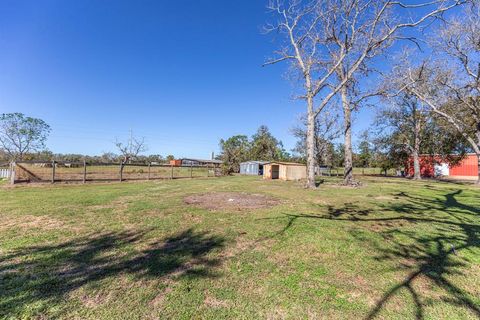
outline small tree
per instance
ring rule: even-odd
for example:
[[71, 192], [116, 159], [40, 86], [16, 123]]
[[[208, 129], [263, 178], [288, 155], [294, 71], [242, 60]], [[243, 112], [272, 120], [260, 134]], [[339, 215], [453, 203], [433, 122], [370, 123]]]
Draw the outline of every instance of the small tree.
[[50, 126], [42, 120], [37, 118], [27, 117], [21, 113], [9, 113], [0, 115], [0, 143], [2, 147], [6, 152], [11, 160], [23, 160], [26, 153], [35, 152], [45, 148], [45, 143], [50, 132]]
[[[401, 166], [410, 164], [413, 159], [413, 180], [421, 180], [421, 175], [420, 154], [429, 155], [433, 162], [442, 160], [453, 164], [462, 157], [451, 157], [450, 155], [455, 152], [461, 155], [465, 152], [463, 147], [465, 142], [461, 135], [455, 132], [442, 130], [445, 125], [445, 121], [429, 110], [416, 96], [402, 92], [392, 99], [392, 105], [381, 110], [379, 112], [375, 123], [379, 132], [380, 140], [389, 151], [390, 157], [398, 157], [393, 161]], [[400, 161], [404, 161], [403, 165]]]
[[393, 105], [380, 111], [377, 117], [377, 124], [382, 132], [390, 131], [386, 139], [392, 146], [401, 149], [411, 157], [413, 158], [414, 170], [414, 180], [421, 180], [420, 161], [421, 146], [426, 145], [431, 126], [434, 125], [429, 113], [421, 102], [414, 96], [403, 93], [391, 100]]
[[358, 160], [359, 164], [362, 168], [366, 168], [371, 166], [371, 164], [373, 156], [372, 152], [371, 141], [369, 133], [366, 129], [365, 131], [362, 132], [360, 136], [360, 140], [358, 146]]
[[144, 138], [137, 138], [131, 135], [129, 139], [126, 143], [121, 142], [117, 140], [115, 143], [115, 145], [123, 158], [122, 163], [125, 164], [131, 161], [131, 160], [135, 160], [140, 153], [144, 152], [149, 149], [146, 145]]
[[386, 135], [379, 135], [372, 140], [373, 144], [373, 161], [376, 167], [379, 167], [386, 176], [389, 169], [403, 167], [408, 159], [408, 155], [403, 148], [397, 148], [396, 144], [392, 143], [391, 137]]

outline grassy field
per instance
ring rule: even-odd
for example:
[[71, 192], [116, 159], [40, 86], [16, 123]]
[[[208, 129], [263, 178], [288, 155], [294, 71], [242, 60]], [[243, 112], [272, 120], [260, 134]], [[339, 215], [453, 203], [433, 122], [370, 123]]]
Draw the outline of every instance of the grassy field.
[[[363, 187], [353, 189], [339, 186], [337, 178], [327, 178], [316, 191], [303, 190], [299, 183], [262, 180], [256, 177], [236, 177], [104, 184], [0, 187], [0, 318], [129, 319], [197, 318], [202, 319], [234, 318], [249, 319], [474, 319], [480, 316], [480, 190], [474, 186], [430, 181], [416, 182], [391, 178], [360, 177]], [[211, 192], [241, 192], [264, 195], [279, 202], [272, 207], [243, 210], [225, 207], [213, 211], [184, 203], [186, 197]]]

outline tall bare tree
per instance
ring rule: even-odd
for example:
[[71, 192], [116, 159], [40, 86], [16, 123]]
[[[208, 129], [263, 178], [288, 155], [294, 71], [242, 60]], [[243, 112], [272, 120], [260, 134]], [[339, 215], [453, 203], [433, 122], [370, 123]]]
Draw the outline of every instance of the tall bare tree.
[[[351, 117], [352, 103], [347, 94], [357, 76], [368, 69], [369, 63], [397, 40], [411, 38], [402, 34], [402, 30], [419, 26], [441, 15], [446, 11], [469, 0], [429, 0], [421, 3], [411, 4], [396, 0], [316, 0], [312, 1], [290, 0], [271, 0], [268, 7], [279, 19], [265, 28], [267, 32], [277, 32], [285, 36], [282, 47], [276, 53], [276, 57], [266, 62], [265, 65], [287, 61], [291, 61], [291, 71], [300, 81], [303, 87], [298, 97], [306, 102], [307, 116], [307, 187], [315, 189], [315, 119], [337, 94], [341, 93], [344, 115], [345, 136], [351, 159]], [[345, 183], [353, 181], [351, 169], [346, 169]]]
[[397, 72], [399, 76], [403, 75], [403, 90], [413, 94], [430, 107], [433, 112], [444, 118], [451, 128], [459, 132], [466, 140], [477, 155], [479, 174], [476, 184], [480, 184], [480, 12], [479, 3], [477, 2], [467, 7], [460, 17], [454, 17], [446, 21], [439, 31], [438, 35], [433, 42], [433, 46], [436, 52], [437, 63], [432, 63], [428, 61], [424, 61], [417, 67], [404, 64]]

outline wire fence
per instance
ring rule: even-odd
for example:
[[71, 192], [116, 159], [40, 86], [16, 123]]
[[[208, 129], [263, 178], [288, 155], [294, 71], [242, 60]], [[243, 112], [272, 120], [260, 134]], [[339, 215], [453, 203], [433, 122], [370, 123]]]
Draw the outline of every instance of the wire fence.
[[222, 175], [219, 167], [212, 165], [204, 165], [176, 166], [167, 164], [147, 163], [100, 163], [78, 162], [52, 161], [21, 161], [11, 163], [11, 170], [10, 181], [12, 184], [30, 182], [77, 182], [84, 183], [94, 181], [119, 181], [144, 180], [213, 177]]
[[[381, 168], [375, 167], [369, 167], [365, 168], [357, 167], [353, 167], [353, 175], [378, 176], [398, 176], [402, 173], [393, 168], [388, 169], [386, 170]], [[321, 176], [344, 176], [344, 167], [319, 167], [317, 174]]]

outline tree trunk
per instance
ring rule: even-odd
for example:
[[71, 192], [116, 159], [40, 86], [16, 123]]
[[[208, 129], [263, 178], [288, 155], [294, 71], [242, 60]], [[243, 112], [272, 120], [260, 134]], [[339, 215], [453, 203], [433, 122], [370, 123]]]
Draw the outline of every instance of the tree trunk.
[[421, 180], [420, 163], [419, 154], [417, 150], [414, 150], [413, 153], [414, 172], [413, 180]]
[[353, 176], [352, 146], [351, 113], [350, 105], [349, 100], [347, 94], [347, 88], [345, 87], [341, 89], [342, 104], [343, 108], [344, 120], [344, 132], [345, 136], [344, 147], [344, 185], [353, 185], [355, 182]]
[[307, 150], [307, 182], [306, 187], [310, 189], [316, 189], [315, 176], [315, 116], [313, 110], [313, 98], [309, 97], [307, 100], [308, 107], [307, 128], [306, 146]]
[[414, 168], [414, 175], [413, 179], [416, 180], [421, 180], [421, 172], [419, 155], [420, 149], [420, 125], [418, 119], [416, 119], [416, 112], [414, 116], [415, 117], [414, 138], [414, 148], [413, 152]]

